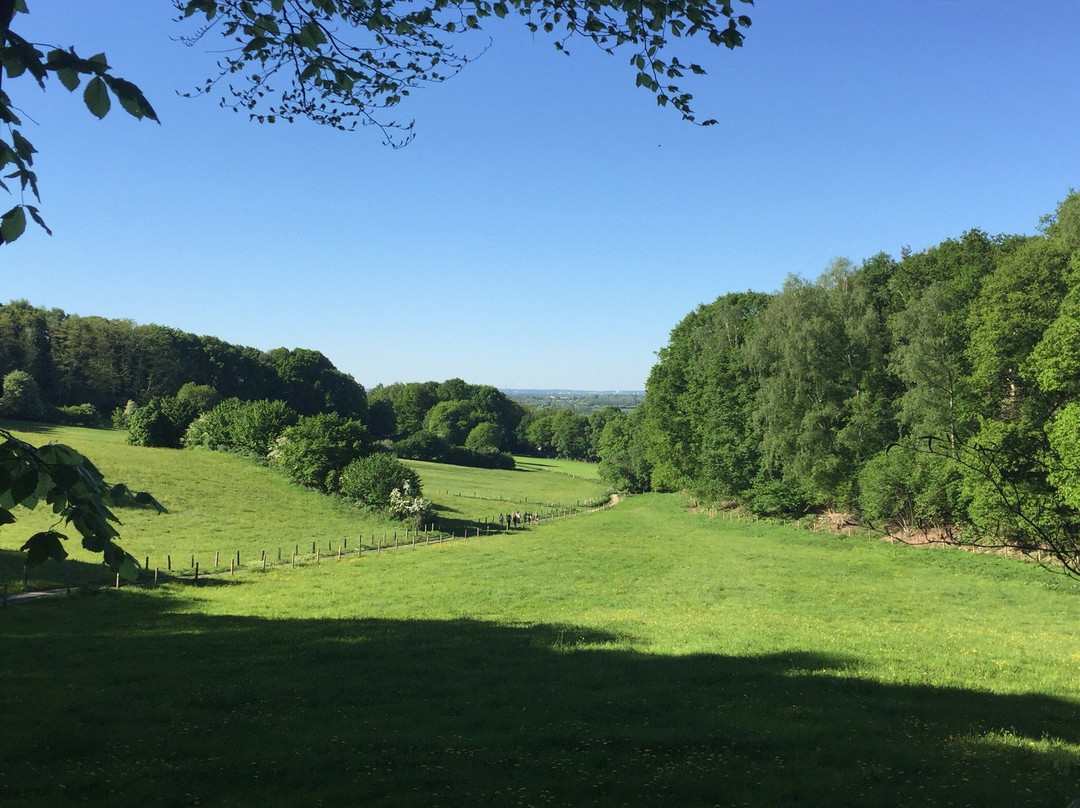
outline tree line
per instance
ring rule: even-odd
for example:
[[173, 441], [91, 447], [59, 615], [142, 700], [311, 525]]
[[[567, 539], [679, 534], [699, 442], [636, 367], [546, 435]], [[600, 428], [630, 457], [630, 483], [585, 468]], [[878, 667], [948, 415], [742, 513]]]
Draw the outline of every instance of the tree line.
[[185, 383], [210, 386], [223, 398], [282, 400], [302, 415], [334, 411], [346, 417], [363, 418], [367, 410], [366, 390], [351, 377], [339, 370], [318, 350], [279, 348], [269, 351], [231, 344], [214, 337], [196, 335], [160, 325], [139, 325], [129, 320], [67, 314], [63, 310], [36, 308], [22, 299], [0, 306], [0, 376], [19, 369], [33, 377], [44, 408], [89, 405], [100, 416], [106, 417], [131, 401], [140, 407], [156, 397], [174, 396]]
[[[128, 320], [76, 315], [18, 300], [0, 306], [0, 416], [95, 426], [109, 423], [128, 430], [133, 444], [177, 448], [186, 444], [235, 446], [218, 433], [207, 434], [203, 423], [188, 435], [196, 420], [228, 401], [222, 412], [232, 413], [240, 402], [262, 402], [278, 415], [271, 420], [279, 430], [301, 418], [331, 413], [363, 424], [369, 440], [382, 442], [401, 457], [478, 466], [513, 468], [512, 453], [595, 461], [601, 429], [617, 410], [609, 405], [584, 416], [570, 411], [542, 410], [518, 403], [493, 386], [470, 384], [460, 379], [378, 385], [369, 392], [319, 351], [302, 348], [264, 351], [159, 325], [141, 325]], [[248, 440], [244, 451], [254, 451]]]
[[707, 502], [736, 504], [761, 514], [793, 516], [837, 508], [886, 528], [1034, 551], [1059, 548], [1075, 560], [1080, 508], [1080, 195], [1070, 194], [1033, 236], [993, 236], [975, 229], [916, 254], [905, 247], [898, 261], [882, 252], [858, 264], [839, 259], [814, 282], [791, 275], [777, 293], [728, 293], [688, 314], [674, 329], [648, 379], [644, 404], [634, 413], [613, 418], [600, 439], [601, 471], [614, 486], [633, 491], [686, 489]]
[[[583, 459], [597, 457], [597, 441], [614, 408], [582, 416], [566, 410], [537, 411], [521, 406], [491, 385], [471, 385], [461, 380], [379, 385], [370, 393], [316, 350], [281, 348], [266, 352], [168, 328], [39, 309], [22, 300], [0, 306], [0, 417], [100, 426], [107, 423], [127, 430], [129, 443], [147, 447], [196, 448], [239, 453], [272, 467], [296, 483], [419, 526], [431, 516], [432, 503], [423, 497], [419, 476], [398, 458], [513, 469], [513, 452]], [[32, 508], [44, 502], [81, 534], [83, 547], [99, 553], [116, 573], [133, 579], [138, 573], [137, 561], [118, 545], [114, 507], [163, 507], [150, 495], [107, 483], [89, 459], [66, 446], [52, 445], [38, 449], [0, 427], [0, 526], [14, 521], [14, 505]], [[29, 565], [66, 557], [62, 533], [52, 530], [32, 535], [23, 546]]]

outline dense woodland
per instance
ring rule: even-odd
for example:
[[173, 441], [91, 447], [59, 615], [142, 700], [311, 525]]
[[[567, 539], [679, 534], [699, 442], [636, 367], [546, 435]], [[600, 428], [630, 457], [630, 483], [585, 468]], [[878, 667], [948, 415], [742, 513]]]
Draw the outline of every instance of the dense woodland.
[[839, 259], [814, 282], [791, 276], [777, 293], [730, 293], [694, 311], [675, 327], [649, 377], [643, 407], [610, 423], [601, 441], [603, 472], [617, 486], [636, 491], [687, 489], [707, 502], [740, 504], [762, 514], [796, 515], [833, 508], [856, 514], [865, 521], [949, 536], [977, 524], [979, 537], [1026, 547], [1028, 542], [1074, 541], [1080, 498], [1080, 196], [1072, 194], [1044, 221], [1037, 236], [990, 236], [976, 229], [919, 253], [903, 250], [900, 261], [881, 253], [857, 265]]
[[[139, 325], [130, 321], [80, 316], [15, 301], [0, 306], [0, 416], [93, 425], [112, 425], [131, 430], [132, 443], [175, 448], [185, 445], [203, 445], [265, 455], [267, 443], [299, 419], [333, 415], [363, 425], [363, 443], [379, 442], [402, 457], [483, 466], [513, 467], [511, 452], [574, 459], [597, 459], [598, 439], [606, 422], [618, 411], [613, 407], [593, 408], [588, 416], [565, 410], [540, 410], [514, 401], [493, 386], [469, 384], [460, 379], [380, 385], [368, 391], [319, 352], [303, 348], [263, 351], [158, 325]], [[244, 437], [223, 435], [221, 424], [241, 418], [245, 419]]]

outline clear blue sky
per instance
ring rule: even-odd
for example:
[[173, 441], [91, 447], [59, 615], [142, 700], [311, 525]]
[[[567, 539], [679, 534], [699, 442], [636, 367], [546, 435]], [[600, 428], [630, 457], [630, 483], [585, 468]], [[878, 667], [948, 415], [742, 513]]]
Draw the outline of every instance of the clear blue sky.
[[34, 41], [107, 54], [116, 73], [138, 83], [155, 105], [163, 125], [136, 121], [117, 108], [100, 123], [55, 81], [44, 94], [25, 77], [4, 86], [32, 124], [44, 214], [54, 236], [34, 230], [0, 253], [0, 302], [24, 297], [37, 306], [166, 325], [264, 349], [281, 346], [317, 348], [364, 385], [449, 378], [515, 388], [640, 389], [670, 331], [694, 307], [732, 290], [776, 291], [788, 274], [816, 278], [836, 256], [859, 262], [882, 250], [897, 257], [903, 244], [919, 250], [976, 227], [995, 233], [1029, 233], [1080, 180], [1080, 10], [1075, 0], [759, 0], [743, 50], [691, 47], [710, 75], [688, 84], [702, 118], [720, 119], [710, 129], [688, 125], [635, 85], [628, 54], [609, 57], [581, 41], [568, 58], [509, 18], [490, 25], [491, 49], [452, 81], [413, 93], [397, 116], [416, 119], [416, 141], [397, 152], [381, 145], [377, 130], [336, 133], [305, 123], [259, 126], [207, 99], [178, 97], [212, 72], [214, 54], [172, 41], [180, 33], [168, 0], [31, 0], [20, 32]]

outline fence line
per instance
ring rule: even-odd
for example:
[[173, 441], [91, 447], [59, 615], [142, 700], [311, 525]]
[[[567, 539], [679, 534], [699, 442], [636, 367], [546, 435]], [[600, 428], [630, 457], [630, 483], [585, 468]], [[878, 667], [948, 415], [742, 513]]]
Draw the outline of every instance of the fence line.
[[[363, 532], [359, 536], [354, 549], [349, 548], [349, 539], [345, 536], [336, 548], [336, 560], [352, 556], [358, 559], [364, 555], [419, 545], [427, 546], [477, 537], [518, 532], [533, 526], [586, 513], [592, 513], [613, 507], [619, 501], [614, 497], [602, 503], [583, 508], [580, 501], [574, 506], [563, 506], [543, 516], [537, 515], [537, 521], [515, 525], [497, 523], [497, 517], [464, 528], [462, 537], [439, 530], [435, 522], [422, 529], [405, 528], [403, 538], [395, 531], [383, 531], [380, 539], [377, 532], [371, 534], [370, 543], [365, 546]], [[214, 566], [210, 569], [203, 568], [195, 552], [191, 554], [189, 567], [173, 572], [172, 553], [165, 554], [166, 569], [163, 573], [160, 566], [150, 569], [151, 556], [145, 556], [138, 581], [124, 582], [117, 573], [113, 585], [117, 588], [124, 586], [157, 586], [163, 574], [174, 581], [191, 580], [196, 584], [207, 577], [234, 576], [237, 570], [262, 571], [279, 567], [321, 563], [323, 558], [320, 546], [313, 539], [310, 554], [300, 555], [300, 544], [295, 542], [291, 557], [283, 559], [282, 547], [277, 547], [277, 562], [268, 562], [266, 549], [261, 550], [257, 564], [241, 564], [241, 550], [230, 556], [227, 569], [220, 564], [220, 550], [214, 550]], [[60, 594], [71, 595], [72, 583], [67, 579], [63, 589], [27, 590], [27, 567], [22, 570], [23, 592], [9, 595], [7, 582], [3, 584], [0, 605], [6, 607], [8, 602]], [[331, 558], [335, 555], [334, 539], [328, 539], [327, 551]], [[75, 586], [79, 588], [97, 586], [91, 583]]]

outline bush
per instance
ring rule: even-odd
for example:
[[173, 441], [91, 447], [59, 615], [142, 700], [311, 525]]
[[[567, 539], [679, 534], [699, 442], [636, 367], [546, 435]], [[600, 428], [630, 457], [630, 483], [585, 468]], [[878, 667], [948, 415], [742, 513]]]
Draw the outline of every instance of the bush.
[[443, 462], [442, 458], [450, 451], [451, 445], [446, 439], [425, 430], [421, 430], [406, 438], [394, 443], [394, 451], [397, 456], [402, 458], [438, 462]]
[[481, 422], [471, 430], [465, 440], [464, 447], [472, 451], [479, 452], [498, 452], [501, 446], [505, 436], [504, 430], [496, 424], [489, 422]]
[[413, 491], [409, 482], [407, 480], [400, 489], [392, 489], [390, 496], [390, 501], [386, 511], [394, 518], [410, 523], [418, 529], [425, 525], [433, 514], [433, 507], [432, 503]]
[[136, 402], [132, 400], [128, 400], [125, 406], [115, 408], [111, 414], [112, 425], [114, 429], [127, 430], [130, 424], [130, 418], [137, 408]]
[[407, 489], [412, 497], [419, 497], [421, 493], [421, 483], [416, 472], [393, 455], [388, 453], [380, 452], [352, 461], [341, 474], [339, 489], [342, 495], [356, 503], [371, 508], [385, 510], [391, 503], [391, 493], [396, 490], [401, 492]]
[[869, 459], [859, 474], [859, 503], [862, 516], [871, 522], [886, 523], [895, 522], [908, 529], [926, 529], [951, 525], [962, 510], [960, 490], [962, 477], [959, 468], [947, 458], [898, 446]]
[[3, 390], [0, 396], [0, 416], [30, 420], [37, 420], [43, 417], [45, 413], [45, 406], [41, 396], [39, 386], [31, 374], [22, 370], [14, 370], [3, 377]]
[[299, 417], [285, 402], [264, 400], [245, 402], [232, 398], [225, 400], [192, 422], [184, 438], [184, 446], [199, 446], [219, 450], [240, 452], [265, 458], [278, 438], [286, 427], [294, 425]]
[[183, 436], [197, 414], [195, 407], [191, 402], [173, 397], [154, 397], [144, 406], [136, 409], [129, 419], [128, 436], [128, 443], [139, 446], [170, 448], [180, 448]]
[[216, 450], [227, 450], [232, 447], [232, 424], [234, 412], [243, 404], [237, 397], [224, 400], [208, 411], [198, 416], [189, 426], [183, 438], [183, 446], [188, 447], [199, 446]]
[[358, 421], [343, 418], [334, 413], [309, 416], [301, 416], [295, 424], [284, 429], [271, 448], [269, 455], [272, 464], [293, 481], [326, 493], [338, 492], [341, 472], [353, 461], [371, 453], [374, 447], [367, 429]]
[[58, 423], [68, 425], [88, 427], [97, 427], [102, 425], [101, 415], [92, 404], [86, 403], [78, 405], [63, 406], [56, 409], [55, 416]]
[[[235, 449], [260, 456], [266, 457], [277, 439], [287, 428], [296, 424], [299, 418], [298, 414], [283, 401], [260, 400], [242, 404], [233, 414], [231, 438]], [[368, 440], [365, 432], [365, 442]]]
[[477, 452], [463, 447], [451, 446], [441, 462], [456, 465], [480, 468], [513, 470], [516, 466], [513, 456], [506, 452], [493, 452], [489, 451]]
[[206, 413], [222, 401], [221, 397], [213, 386], [207, 385], [202, 385], [187, 381], [179, 390], [175, 396], [179, 399], [190, 401], [195, 407], [197, 412]]
[[394, 453], [401, 458], [420, 460], [472, 467], [498, 469], [513, 469], [517, 466], [510, 453], [487, 451], [480, 452], [450, 444], [446, 439], [426, 431], [420, 431], [394, 444]]

